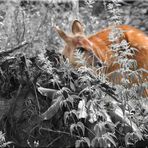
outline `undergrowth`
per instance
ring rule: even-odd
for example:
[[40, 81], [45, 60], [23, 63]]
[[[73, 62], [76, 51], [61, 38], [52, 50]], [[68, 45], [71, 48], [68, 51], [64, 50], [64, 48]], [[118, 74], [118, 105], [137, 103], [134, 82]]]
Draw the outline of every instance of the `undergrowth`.
[[[76, 55], [78, 62], [82, 65], [79, 69], [75, 69], [60, 53], [57, 49], [60, 49], [57, 45], [61, 44], [53, 29], [54, 21], [55, 17], [58, 23], [67, 29], [65, 24], [69, 21], [73, 20], [72, 13], [67, 20], [67, 11], [63, 16], [63, 23], [57, 15], [65, 8], [70, 9], [72, 3], [66, 7], [62, 3], [58, 5], [38, 2], [31, 5], [25, 1], [21, 1], [21, 3], [16, 3], [11, 7], [11, 2], [6, 3], [7, 8], [12, 8], [6, 13], [6, 17], [1, 25], [3, 32], [3, 37], [1, 42], [1, 46], [4, 51], [0, 52], [0, 102], [1, 110], [0, 119], [1, 131], [0, 143], [1, 147], [6, 147], [6, 145], [17, 147], [98, 147], [102, 148], [115, 147], [134, 147], [138, 141], [147, 140], [147, 125], [148, 121], [147, 116], [147, 107], [144, 102], [142, 92], [146, 86], [145, 82], [139, 86], [131, 84], [128, 78], [139, 77], [140, 72], [136, 70], [136, 62], [128, 57], [133, 55], [136, 49], [129, 47], [128, 43], [123, 39], [119, 45], [113, 39], [120, 37], [123, 31], [116, 29], [116, 22], [118, 25], [120, 16], [114, 14], [117, 1], [112, 0], [112, 4], [105, 4], [106, 11], [115, 17], [111, 20], [111, 24], [115, 23], [112, 28], [112, 31], [109, 37], [112, 42], [111, 48], [117, 60], [116, 61], [120, 66], [119, 71], [114, 72], [113, 79], [122, 75], [122, 83], [114, 86], [108, 79], [108, 75], [95, 73], [92, 67], [88, 67], [84, 59], [82, 61], [82, 54], [78, 52]], [[87, 1], [84, 5], [89, 10], [93, 3], [92, 1]], [[21, 50], [18, 54], [13, 52], [17, 50]], [[51, 18], [51, 12], [55, 14]], [[12, 17], [9, 13], [13, 12]], [[52, 12], [51, 7], [54, 7]], [[39, 16], [40, 21], [37, 20]], [[11, 22], [7, 24], [8, 20]], [[130, 67], [134, 68], [132, 71]]]

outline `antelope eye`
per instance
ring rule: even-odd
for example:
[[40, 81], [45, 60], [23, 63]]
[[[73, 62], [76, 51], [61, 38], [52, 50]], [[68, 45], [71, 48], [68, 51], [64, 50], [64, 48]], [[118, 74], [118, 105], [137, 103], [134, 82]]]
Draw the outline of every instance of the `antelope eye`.
[[79, 47], [77, 48], [78, 52], [83, 53], [85, 50], [85, 48], [81, 47]]

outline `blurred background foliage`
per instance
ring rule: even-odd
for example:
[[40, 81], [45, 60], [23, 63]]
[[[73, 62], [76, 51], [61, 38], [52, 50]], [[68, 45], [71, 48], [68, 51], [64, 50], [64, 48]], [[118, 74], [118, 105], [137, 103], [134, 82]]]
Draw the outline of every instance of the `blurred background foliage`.
[[[32, 56], [45, 51], [46, 48], [51, 49], [62, 49], [63, 45], [60, 39], [54, 29], [54, 26], [58, 26], [64, 30], [71, 32], [71, 27], [70, 29], [71, 24], [74, 19], [78, 19], [82, 21], [85, 25], [85, 31], [87, 35], [94, 33], [109, 25], [108, 24], [109, 20], [109, 15], [107, 10], [105, 4], [111, 3], [110, 1], [92, 0], [74, 0], [76, 1], [68, 0], [60, 0], [56, 1], [50, 0], [37, 1], [29, 0], [6, 0], [4, 1], [0, 1], [0, 40], [1, 50], [7, 50], [20, 43], [26, 41], [30, 43], [29, 47], [21, 49], [21, 51], [29, 56]], [[141, 29], [148, 33], [148, 0], [119, 0], [120, 8], [120, 13], [123, 24], [129, 24]]]

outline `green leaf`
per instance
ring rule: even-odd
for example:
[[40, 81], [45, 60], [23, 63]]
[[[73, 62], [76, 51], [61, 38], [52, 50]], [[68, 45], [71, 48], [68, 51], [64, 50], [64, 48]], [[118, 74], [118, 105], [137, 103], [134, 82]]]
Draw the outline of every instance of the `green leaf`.
[[130, 142], [130, 139], [133, 139], [133, 133], [127, 133], [125, 136], [125, 143], [128, 147], [128, 145], [132, 145], [134, 144]]
[[76, 109], [75, 111], [74, 109], [70, 111], [70, 115], [72, 116], [74, 114], [77, 118], [78, 120], [78, 115]]
[[91, 146], [94, 147], [107, 148], [107, 143], [103, 137], [97, 137], [93, 138], [91, 142]]
[[87, 143], [88, 147], [90, 147], [90, 142], [89, 138], [85, 137], [81, 137], [81, 139], [80, 140], [76, 140], [75, 144], [76, 148], [80, 148], [82, 146], [81, 143]]
[[46, 88], [42, 87], [38, 87], [37, 89], [40, 94], [44, 96], [48, 97], [52, 99], [52, 97], [56, 94], [57, 90], [53, 89]]
[[89, 147], [90, 147], [90, 139], [87, 137], [83, 137], [84, 141], [86, 142]]
[[81, 144], [82, 141], [80, 140], [76, 140], [75, 145], [76, 148], [80, 148]]
[[91, 142], [91, 146], [94, 147], [95, 147], [96, 143], [98, 143], [98, 138], [96, 137], [94, 137]]
[[85, 99], [83, 99], [79, 102], [78, 107], [78, 117], [79, 119], [84, 118], [88, 117], [87, 116], [87, 112]]
[[[115, 131], [115, 129], [116, 125], [114, 123], [106, 121], [105, 123], [109, 130], [113, 132], [114, 134]], [[112, 134], [112, 133], [111, 132], [111, 134]], [[116, 135], [114, 135], [114, 136], [115, 136]]]
[[102, 135], [106, 132], [105, 127], [105, 126], [104, 122], [100, 122], [98, 123], [94, 126], [94, 130], [97, 137], [102, 137]]
[[71, 81], [70, 82], [70, 88], [75, 92], [76, 91], [74, 83]]
[[68, 98], [66, 100], [71, 103], [72, 107], [74, 106], [74, 98], [72, 96], [68, 94]]
[[98, 138], [99, 147], [103, 148], [107, 148], [107, 141], [102, 137], [100, 138]]
[[54, 103], [42, 114], [41, 113], [41, 118], [44, 120], [48, 120], [52, 118], [58, 111], [59, 110], [62, 99], [61, 97], [58, 97]]
[[9, 147], [8, 145], [14, 143], [13, 141], [9, 141], [4, 143], [3, 142], [2, 147], [4, 147], [8, 146]]
[[71, 124], [70, 127], [70, 132], [72, 136], [74, 131], [75, 130], [77, 129], [77, 124]]
[[139, 131], [135, 131], [134, 134], [136, 137], [137, 138], [139, 139], [137, 140], [143, 140], [142, 133], [138, 130]]
[[69, 107], [68, 106], [67, 100], [62, 100], [60, 105], [65, 107]]
[[84, 136], [85, 133], [85, 128], [83, 123], [82, 122], [78, 122], [77, 125], [82, 131]]
[[70, 116], [68, 111], [67, 110], [64, 114], [64, 122], [66, 125], [67, 121], [67, 120], [69, 117]]
[[107, 133], [106, 133], [102, 136], [106, 139], [116, 147], [116, 144], [113, 138], [112, 137], [113, 134]]

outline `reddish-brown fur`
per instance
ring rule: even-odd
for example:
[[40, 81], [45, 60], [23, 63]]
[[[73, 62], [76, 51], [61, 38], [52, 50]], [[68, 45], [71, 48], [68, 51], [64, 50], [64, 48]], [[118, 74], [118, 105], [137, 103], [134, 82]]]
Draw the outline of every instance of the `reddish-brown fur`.
[[[84, 35], [83, 26], [78, 20], [75, 20], [72, 25], [72, 34], [67, 34], [63, 31], [57, 27], [56, 29], [61, 38], [66, 42], [65, 47], [63, 51], [63, 53], [68, 60], [75, 66], [77, 66], [76, 60], [74, 54], [74, 53], [77, 48], [78, 47], [82, 47], [86, 49], [84, 54], [86, 59], [89, 59], [86, 61], [90, 64], [92, 63], [92, 59], [88, 58], [88, 56], [86, 52], [91, 50], [96, 56], [101, 61], [106, 63], [108, 67], [107, 73], [113, 72], [115, 70], [119, 68], [119, 65], [114, 65], [113, 62], [114, 60], [110, 58], [113, 54], [109, 46], [111, 43], [108, 38], [109, 37], [110, 29], [108, 28], [96, 33], [96, 34], [87, 37]], [[148, 70], [148, 36], [138, 29], [135, 28], [131, 26], [125, 25], [116, 26], [124, 31], [124, 36], [123, 38], [129, 42], [130, 47], [134, 47], [138, 49], [137, 50], [132, 58], [136, 60], [137, 62], [137, 68], [143, 68], [147, 70]], [[143, 76], [143, 80], [147, 80], [146, 79], [148, 75], [146, 72]]]

